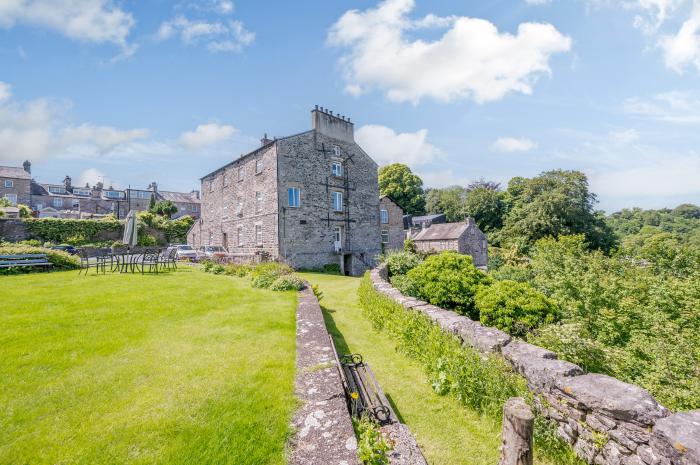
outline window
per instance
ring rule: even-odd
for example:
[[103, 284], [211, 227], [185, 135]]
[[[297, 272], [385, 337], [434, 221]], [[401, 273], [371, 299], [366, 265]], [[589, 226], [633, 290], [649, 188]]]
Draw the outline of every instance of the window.
[[16, 205], [17, 203], [17, 195], [15, 194], [7, 194], [6, 193], [5, 198], [10, 201], [12, 205]]
[[214, 184], [212, 180], [210, 180], [209, 183], [209, 192], [213, 192], [214, 188]]
[[343, 196], [342, 192], [337, 192], [337, 191], [332, 193], [332, 206], [334, 211], [343, 211]]
[[334, 229], [333, 238], [334, 236], [334, 242], [339, 243], [343, 242], [342, 241], [342, 226], [335, 226]]
[[223, 176], [223, 187], [227, 187], [228, 185], [228, 176], [229, 175], [225, 174]]
[[140, 199], [149, 199], [150, 201], [151, 196], [151, 192], [144, 191], [140, 191], [137, 193], [137, 197]]
[[237, 244], [238, 246], [242, 246], [243, 244], [243, 230], [242, 226], [238, 226], [237, 231]]
[[90, 190], [88, 189], [78, 188], [74, 188], [73, 190], [73, 194], [79, 196], [89, 196], [90, 194]]
[[209, 233], [209, 238], [208, 243], [210, 246], [213, 240], [213, 233], [211, 230]]
[[300, 192], [299, 188], [295, 187], [291, 187], [289, 188], [288, 189], [288, 206], [291, 207], [296, 208], [300, 207]]
[[332, 164], [332, 175], [336, 177], [342, 177], [343, 174], [342, 163], [335, 160]]
[[80, 208], [80, 203], [79, 199], [73, 199], [71, 204], [72, 206], [72, 208]]
[[381, 241], [383, 244], [387, 244], [389, 241], [389, 231], [387, 230], [382, 230], [381, 233]]
[[190, 209], [191, 209], [192, 212], [197, 212], [198, 210], [198, 205], [196, 204], [192, 204]]
[[56, 186], [50, 186], [49, 188], [49, 192], [55, 194], [64, 194], [66, 193], [65, 188]]
[[5, 180], [4, 183], [4, 187], [7, 188], [13, 188], [13, 180]]
[[56, 208], [62, 208], [63, 206], [63, 200], [62, 198], [54, 197], [53, 200], [53, 206]]
[[262, 159], [257, 159], [259, 160], [256, 160], [255, 168], [255, 172], [256, 174], [260, 174], [263, 170], [264, 166], [263, 161]]
[[116, 191], [105, 191], [105, 195], [107, 198], [114, 199], [122, 198], [123, 194], [122, 192]]
[[41, 211], [43, 208], [43, 204], [41, 203], [37, 203], [35, 207], [37, 211]]
[[255, 225], [255, 229], [256, 245], [263, 245], [262, 226], [262, 225], [257, 224], [259, 225]]
[[340, 156], [341, 154], [340, 148], [338, 146], [334, 146], [333, 148], [333, 152], [335, 156]]
[[244, 179], [244, 173], [245, 175], [244, 167], [240, 167], [238, 170], [238, 181], [243, 181]]
[[263, 199], [262, 192], [255, 192], [255, 209], [256, 213], [261, 213], [263, 208]]
[[243, 214], [243, 201], [242, 197], [237, 197], [236, 202], [236, 214], [240, 216]]
[[389, 219], [388, 212], [386, 209], [381, 209], [380, 212], [380, 220], [382, 224], [387, 224], [389, 223]]

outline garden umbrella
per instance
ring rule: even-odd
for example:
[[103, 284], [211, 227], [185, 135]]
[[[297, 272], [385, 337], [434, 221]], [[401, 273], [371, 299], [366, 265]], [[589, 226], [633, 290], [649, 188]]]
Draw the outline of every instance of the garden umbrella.
[[137, 245], [138, 236], [136, 216], [135, 212], [132, 209], [128, 214], [125, 221], [124, 232], [122, 242], [130, 247]]

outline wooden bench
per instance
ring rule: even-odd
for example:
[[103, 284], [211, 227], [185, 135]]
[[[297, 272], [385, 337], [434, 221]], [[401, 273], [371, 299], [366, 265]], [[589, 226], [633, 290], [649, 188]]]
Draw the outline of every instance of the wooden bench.
[[46, 254], [20, 254], [18, 255], [0, 255], [0, 268], [25, 267], [44, 267], [47, 272], [52, 265], [49, 261]]
[[359, 418], [366, 414], [372, 416], [381, 425], [396, 423], [398, 420], [388, 400], [381, 389], [369, 365], [363, 362], [361, 354], [349, 354], [339, 357], [335, 354], [345, 391], [349, 409], [352, 415]]

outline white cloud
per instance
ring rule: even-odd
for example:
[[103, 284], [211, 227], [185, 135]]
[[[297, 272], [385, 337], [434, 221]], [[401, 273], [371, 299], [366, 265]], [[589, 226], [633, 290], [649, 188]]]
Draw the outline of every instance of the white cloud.
[[146, 129], [135, 129], [123, 131], [107, 126], [97, 126], [89, 124], [83, 124], [79, 126], [67, 128], [63, 131], [60, 142], [61, 145], [66, 147], [83, 146], [88, 145], [91, 150], [95, 150], [100, 154], [110, 153], [119, 146], [129, 142], [150, 138], [150, 132]]
[[491, 146], [492, 151], [505, 153], [518, 152], [527, 152], [537, 147], [537, 143], [527, 138], [522, 138], [504, 137], [496, 140]]
[[610, 140], [614, 143], [620, 145], [626, 145], [639, 140], [640, 136], [639, 132], [634, 129], [626, 129], [628, 130], [615, 131], [611, 131], [609, 134]]
[[135, 22], [132, 15], [114, 4], [113, 0], [2, 0], [0, 4], [0, 27], [10, 28], [17, 23], [47, 28], [73, 39], [98, 43], [113, 43], [123, 47], [127, 47], [127, 38]]
[[11, 95], [11, 88], [8, 84], [1, 81], [0, 82], [0, 103], [5, 100], [9, 99]]
[[233, 126], [227, 125], [221, 125], [217, 123], [199, 124], [194, 131], [188, 131], [183, 133], [179, 140], [182, 146], [189, 150], [193, 150], [200, 149], [204, 147], [220, 143], [230, 139], [237, 131]]
[[693, 92], [674, 91], [672, 92], [660, 93], [650, 98], [646, 97], [633, 97], [626, 99], [623, 103], [621, 108], [623, 112], [629, 115], [654, 120], [677, 124], [696, 124], [700, 123], [700, 95]]
[[92, 186], [100, 182], [104, 182], [105, 176], [102, 172], [95, 168], [89, 168], [89, 169], [82, 171], [77, 180], [77, 183], [73, 183], [77, 186], [83, 186], [88, 184]]
[[440, 188], [452, 186], [465, 186], [474, 180], [466, 177], [456, 175], [452, 169], [446, 169], [448, 170], [432, 171], [420, 171], [418, 174], [424, 182], [424, 187], [435, 188]]
[[215, 52], [238, 52], [253, 43], [255, 39], [255, 34], [245, 29], [242, 22], [235, 20], [225, 22], [202, 20], [191, 20], [184, 16], [180, 15], [170, 20], [162, 23], [157, 34], [158, 40], [167, 40], [178, 34], [182, 42], [189, 45], [203, 40], [209, 50]]
[[543, 5], [551, 3], [551, 0], [525, 0], [526, 3], [530, 5]]
[[700, 1], [696, 1], [691, 15], [681, 26], [675, 34], [662, 36], [659, 43], [664, 52], [665, 65], [680, 74], [687, 65], [692, 64], [700, 71], [700, 37], [698, 33], [700, 30]]
[[392, 129], [381, 125], [366, 125], [359, 128], [355, 133], [355, 138], [359, 145], [380, 165], [399, 162], [414, 166], [427, 164], [441, 155], [441, 150], [427, 141], [428, 133], [427, 129], [421, 129], [415, 132], [397, 133]]
[[[550, 74], [549, 58], [554, 54], [570, 50], [571, 40], [549, 23], [521, 23], [516, 34], [502, 33], [489, 21], [466, 17], [454, 17], [442, 18], [431, 15], [415, 20], [408, 17], [414, 6], [414, 0], [385, 0], [375, 8], [363, 11], [349, 10], [331, 27], [327, 40], [330, 44], [347, 50], [340, 62], [348, 84], [347, 90], [355, 94], [374, 87], [384, 91], [388, 99], [399, 102], [409, 101], [415, 103], [426, 97], [446, 102], [458, 99], [471, 99], [481, 103], [500, 99], [510, 92], [529, 94], [540, 76]], [[440, 38], [434, 41], [407, 39], [405, 31], [429, 27], [450, 27]]]

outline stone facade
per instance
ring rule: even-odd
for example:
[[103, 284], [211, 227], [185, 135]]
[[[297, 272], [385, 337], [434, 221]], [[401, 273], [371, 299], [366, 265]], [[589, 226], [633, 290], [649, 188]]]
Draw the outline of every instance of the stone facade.
[[488, 256], [488, 244], [486, 236], [476, 225], [473, 218], [469, 217], [464, 223], [456, 223], [434, 224], [424, 229], [413, 238], [417, 250], [425, 252], [440, 252], [449, 250], [472, 256], [475, 266], [483, 268], [487, 266]]
[[382, 245], [383, 251], [402, 250], [405, 238], [403, 215], [403, 210], [390, 198], [383, 195], [380, 199], [380, 230], [382, 241]]
[[660, 404], [644, 389], [601, 374], [585, 374], [583, 369], [572, 363], [560, 360], [555, 353], [513, 338], [500, 330], [486, 327], [452, 311], [445, 310], [414, 298], [404, 296], [388, 282], [386, 265], [382, 264], [370, 273], [374, 288], [406, 309], [423, 313], [447, 333], [456, 335], [465, 344], [484, 354], [499, 354], [525, 379], [534, 395], [536, 406], [540, 414], [555, 423], [558, 435], [572, 446], [577, 455], [590, 464], [603, 465], [700, 465], [700, 410], [673, 414]]
[[318, 269], [328, 264], [339, 264], [345, 273], [360, 275], [381, 251], [379, 227], [379, 194], [376, 163], [352, 140], [353, 125], [348, 120], [315, 108], [311, 113], [313, 130], [275, 140], [263, 139], [261, 147], [202, 178], [202, 219], [194, 225], [188, 236], [188, 243], [195, 247], [206, 245], [223, 245], [236, 257], [252, 260], [262, 255], [285, 262], [295, 268]]
[[23, 168], [0, 166], [0, 198], [7, 198], [15, 205], [20, 204], [29, 205], [31, 200], [31, 165], [26, 161]]

